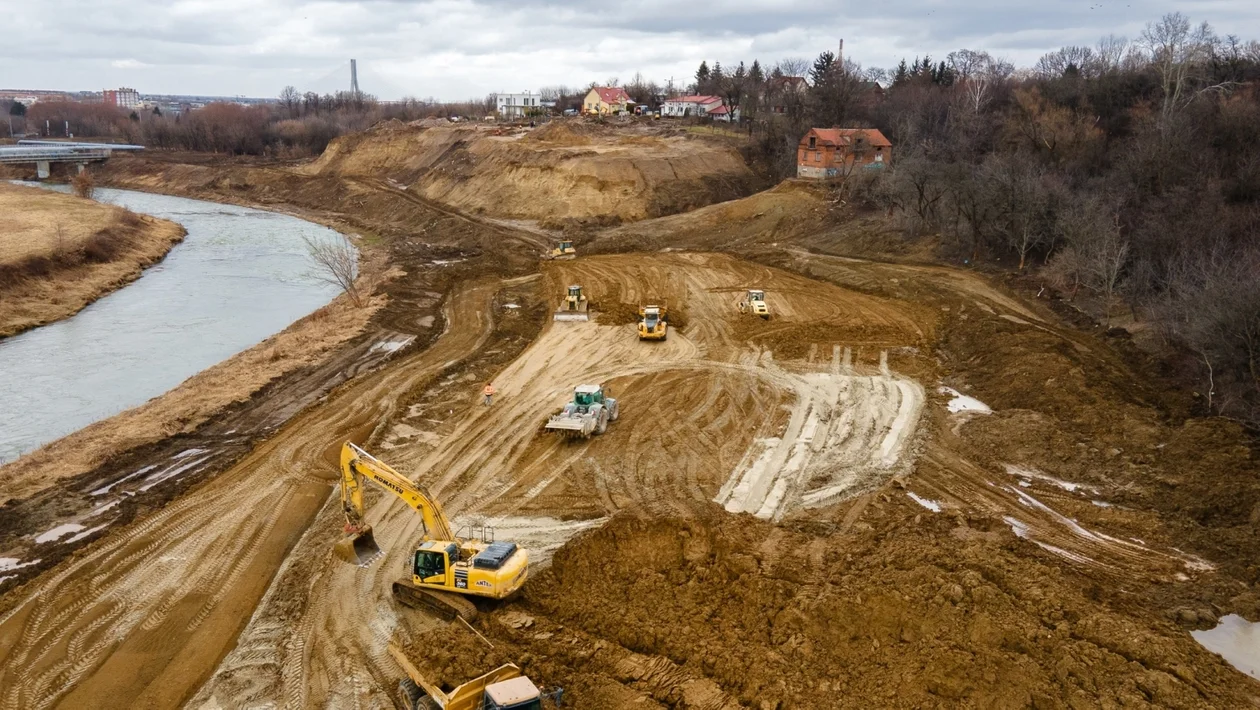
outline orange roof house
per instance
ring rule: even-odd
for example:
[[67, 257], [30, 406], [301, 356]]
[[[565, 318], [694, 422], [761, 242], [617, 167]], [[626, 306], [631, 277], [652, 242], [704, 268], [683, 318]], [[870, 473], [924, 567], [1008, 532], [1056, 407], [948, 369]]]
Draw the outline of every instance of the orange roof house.
[[621, 87], [593, 87], [583, 100], [583, 113], [604, 115], [613, 114], [628, 110], [628, 105], [633, 103], [631, 97]]
[[881, 168], [891, 163], [892, 153], [892, 144], [878, 129], [813, 128], [803, 137], [798, 145], [798, 178], [823, 179], [846, 176], [857, 168]]

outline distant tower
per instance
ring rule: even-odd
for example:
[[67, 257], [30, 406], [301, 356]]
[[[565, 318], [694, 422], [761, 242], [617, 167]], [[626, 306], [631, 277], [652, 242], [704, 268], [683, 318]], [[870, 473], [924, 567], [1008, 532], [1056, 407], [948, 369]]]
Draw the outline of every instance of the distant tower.
[[844, 58], [843, 54], [844, 40], [841, 38], [839, 42], [838, 52], [836, 60], [838, 66], [843, 70], [844, 64]]
[[352, 58], [350, 61], [351, 79], [351, 91], [356, 97], [360, 94], [360, 90], [357, 78], [357, 60]]

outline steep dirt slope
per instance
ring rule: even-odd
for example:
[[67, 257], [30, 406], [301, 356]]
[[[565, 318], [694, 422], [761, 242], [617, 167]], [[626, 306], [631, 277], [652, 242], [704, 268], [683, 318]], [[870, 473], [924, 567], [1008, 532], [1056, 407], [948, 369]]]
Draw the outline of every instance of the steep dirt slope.
[[553, 122], [537, 129], [516, 131], [503, 135], [487, 127], [418, 128], [396, 122], [384, 124], [369, 131], [335, 140], [318, 160], [300, 169], [303, 173], [393, 180], [424, 197], [471, 212], [499, 217], [542, 221], [546, 227], [561, 227], [571, 221], [619, 222], [637, 220], [679, 212], [749, 194], [757, 183], [737, 150], [725, 142], [658, 129], [595, 126], [578, 119]]

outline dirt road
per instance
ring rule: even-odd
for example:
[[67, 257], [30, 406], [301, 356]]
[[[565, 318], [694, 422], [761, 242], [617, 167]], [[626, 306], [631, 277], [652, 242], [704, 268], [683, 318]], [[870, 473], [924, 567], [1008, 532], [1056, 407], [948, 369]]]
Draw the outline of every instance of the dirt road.
[[327, 498], [334, 469], [332, 456], [342, 439], [362, 439], [411, 387], [480, 348], [490, 333], [489, 306], [501, 282], [475, 282], [454, 293], [445, 309], [448, 329], [433, 347], [333, 393], [328, 402], [301, 415], [230, 470], [151, 517], [115, 535], [38, 584], [0, 623], [0, 706], [8, 708], [79, 707], [175, 707], [196, 689], [230, 646], [287, 553]]

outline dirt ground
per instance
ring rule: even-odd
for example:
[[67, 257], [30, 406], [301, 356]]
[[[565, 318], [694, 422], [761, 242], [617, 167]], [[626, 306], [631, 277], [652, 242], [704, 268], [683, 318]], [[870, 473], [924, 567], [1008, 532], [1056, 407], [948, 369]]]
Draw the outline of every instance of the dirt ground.
[[[1225, 420], [1191, 418], [1187, 398], [1159, 380], [1127, 342], [1076, 329], [1057, 316], [1055, 304], [974, 272], [926, 263], [877, 215], [848, 213], [817, 188], [791, 182], [744, 199], [614, 227], [581, 226], [577, 260], [537, 262], [549, 239], [546, 226], [479, 215], [471, 205], [444, 204], [388, 178], [332, 175], [328, 164], [354, 156], [349, 142], [317, 168], [119, 160], [114, 183], [304, 211], [378, 241], [402, 274], [381, 287], [388, 300], [359, 336], [232, 411], [6, 506], [0, 548], [17, 559], [52, 558], [17, 575], [0, 599], [0, 704], [13, 707], [392, 707], [401, 671], [386, 650], [392, 641], [435, 678], [452, 685], [510, 661], [578, 708], [1003, 707], [1260, 707], [1260, 685], [1199, 646], [1189, 634], [1228, 613], [1260, 615], [1260, 490], [1251, 435]], [[393, 499], [372, 494], [367, 516], [386, 555], [367, 568], [344, 565], [328, 553], [343, 527], [332, 484], [335, 451], [350, 438], [437, 493], [456, 525], [487, 524], [528, 549], [535, 567], [521, 597], [482, 606], [476, 631], [396, 605], [389, 592], [420, 534], [417, 516]], [[562, 441], [541, 426], [581, 382], [606, 383], [623, 411], [604, 436]], [[31, 535], [64, 520], [82, 520], [115, 499], [110, 526], [63, 552], [31, 542]], [[648, 301], [664, 301], [684, 315], [665, 342], [639, 342], [626, 314]], [[589, 323], [552, 322], [549, 315], [570, 283], [583, 285], [599, 315]], [[488, 136], [494, 140], [599, 146], [610, 134], [596, 126], [592, 133]], [[735, 303], [747, 288], [765, 289], [773, 317], [740, 316]], [[377, 343], [417, 338], [388, 358], [368, 357]], [[486, 380], [499, 390], [490, 408], [477, 401]], [[169, 475], [173, 485], [143, 491], [145, 477]]]
[[425, 128], [390, 121], [363, 133], [336, 139], [319, 159], [303, 169], [307, 174], [391, 180], [422, 197], [486, 216], [538, 221], [551, 230], [582, 223], [608, 224], [666, 215], [749, 194], [760, 182], [745, 165], [740, 153], [728, 143], [657, 127], [605, 128], [580, 119], [554, 121], [536, 129], [518, 129], [506, 132], [485, 126]]
[[102, 296], [137, 279], [144, 268], [161, 260], [184, 235], [182, 227], [171, 222], [136, 214], [120, 208], [69, 195], [0, 182], [0, 212], [4, 221], [0, 234], [0, 338], [69, 317]]

